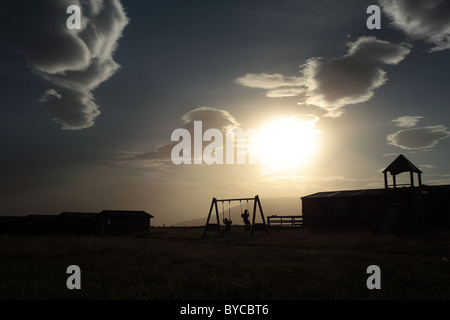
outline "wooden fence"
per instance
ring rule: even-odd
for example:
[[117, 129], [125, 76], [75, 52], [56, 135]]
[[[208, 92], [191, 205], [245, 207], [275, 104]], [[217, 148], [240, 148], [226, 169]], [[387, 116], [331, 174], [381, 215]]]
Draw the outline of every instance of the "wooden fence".
[[267, 223], [269, 227], [291, 227], [291, 228], [295, 227], [299, 227], [303, 225], [303, 218], [301, 215], [297, 216], [283, 216], [273, 215], [267, 217]]

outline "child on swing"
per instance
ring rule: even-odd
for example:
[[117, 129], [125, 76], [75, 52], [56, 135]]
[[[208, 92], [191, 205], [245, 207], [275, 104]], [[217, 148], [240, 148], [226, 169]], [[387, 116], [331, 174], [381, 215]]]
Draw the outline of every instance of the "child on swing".
[[225, 229], [222, 232], [222, 236], [231, 231], [231, 226], [232, 222], [231, 219], [224, 218], [223, 221], [225, 225]]
[[249, 220], [248, 217], [249, 219], [249, 214], [247, 209], [245, 209], [244, 213], [241, 214], [241, 218], [242, 217], [245, 224], [245, 230], [248, 231], [250, 230], [250, 225], [251, 225]]

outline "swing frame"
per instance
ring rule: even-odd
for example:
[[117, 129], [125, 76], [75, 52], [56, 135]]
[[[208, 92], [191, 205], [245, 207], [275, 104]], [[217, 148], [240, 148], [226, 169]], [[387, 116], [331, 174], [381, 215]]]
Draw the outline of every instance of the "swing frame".
[[[238, 202], [247, 201], [247, 207], [248, 205], [248, 201], [254, 201], [252, 216], [251, 229], [251, 235], [252, 237], [255, 231], [260, 230], [260, 225], [262, 228], [268, 234], [268, 229], [263, 212], [260, 200], [258, 195], [254, 196], [256, 197], [250, 198], [244, 198], [222, 199], [217, 199], [213, 197], [208, 215], [204, 229], [204, 237], [208, 231], [216, 229], [220, 238], [221, 234], [221, 228], [220, 217], [218, 207], [218, 202], [222, 202], [222, 207], [225, 202], [229, 202], [229, 213], [230, 211], [230, 202], [235, 201], [240, 201]], [[257, 208], [259, 208], [260, 216], [261, 214], [262, 224], [255, 224], [256, 212]], [[211, 224], [210, 222], [213, 209], [215, 210], [216, 220], [217, 218], [217, 224]]]

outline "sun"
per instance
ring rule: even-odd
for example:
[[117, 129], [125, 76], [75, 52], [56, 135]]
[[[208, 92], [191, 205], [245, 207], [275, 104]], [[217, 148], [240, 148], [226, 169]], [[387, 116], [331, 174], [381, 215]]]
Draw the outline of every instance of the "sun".
[[269, 123], [260, 128], [258, 139], [258, 150], [260, 163], [267, 167], [278, 170], [294, 169], [305, 165], [312, 157], [318, 147], [318, 135], [319, 131], [315, 127], [318, 117], [311, 115], [298, 115], [287, 118], [280, 118]]

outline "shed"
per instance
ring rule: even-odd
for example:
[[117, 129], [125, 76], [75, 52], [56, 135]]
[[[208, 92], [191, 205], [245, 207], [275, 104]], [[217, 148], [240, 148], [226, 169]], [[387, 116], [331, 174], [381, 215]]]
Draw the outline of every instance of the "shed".
[[28, 234], [56, 234], [60, 233], [59, 223], [58, 222], [58, 215], [28, 215], [23, 219], [24, 227], [24, 232]]
[[63, 233], [67, 234], [88, 235], [100, 234], [100, 225], [97, 213], [85, 212], [62, 212], [59, 216], [59, 221], [60, 227]]
[[[303, 224], [309, 228], [326, 227], [343, 228], [365, 228], [379, 233], [398, 232], [419, 232], [429, 226], [450, 227], [450, 186], [430, 186], [422, 184], [421, 176], [422, 172], [403, 155], [399, 155], [383, 172], [385, 189], [350, 190], [321, 192], [302, 197]], [[395, 176], [404, 172], [410, 172], [410, 184], [397, 184]], [[414, 185], [413, 173], [418, 174], [418, 186]], [[387, 179], [388, 171], [392, 176], [393, 184], [389, 185]]]
[[113, 210], [104, 210], [97, 215], [100, 220], [100, 234], [113, 235], [120, 235], [131, 234], [141, 232], [145, 232], [150, 231], [151, 221], [152, 215], [144, 211], [135, 211]]
[[384, 189], [365, 189], [361, 190], [354, 190], [334, 191], [320, 192], [310, 195], [301, 198], [302, 202], [302, 206], [303, 224], [309, 228], [331, 227], [334, 228], [345, 228], [360, 227], [369, 228], [374, 222], [380, 209], [382, 196], [385, 191]]
[[425, 218], [424, 222], [426, 227], [445, 227], [450, 228], [450, 185], [438, 185], [432, 186], [424, 185], [422, 186], [423, 190], [422, 192], [423, 196], [423, 203], [425, 210]]
[[0, 234], [18, 234], [23, 232], [24, 226], [23, 228], [24, 224], [25, 217], [21, 216], [0, 216]]
[[99, 213], [85, 212], [63, 212], [58, 215], [43, 215], [13, 216], [8, 216], [0, 217], [0, 233], [7, 233], [18, 234], [22, 233], [29, 234], [65, 234], [88, 235], [124, 235], [142, 232], [150, 231], [150, 222], [153, 215], [149, 214], [144, 211], [106, 210]]

